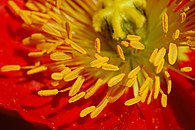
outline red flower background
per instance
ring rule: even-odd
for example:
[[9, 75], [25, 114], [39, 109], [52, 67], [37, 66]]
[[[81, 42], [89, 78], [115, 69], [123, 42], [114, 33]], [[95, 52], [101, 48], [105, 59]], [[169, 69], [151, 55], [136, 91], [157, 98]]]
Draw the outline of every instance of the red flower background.
[[[171, 129], [175, 130], [186, 129], [186, 130], [195, 129], [194, 116], [195, 118], [195, 94], [194, 81], [190, 81], [174, 72], [171, 73], [173, 78], [173, 88], [171, 93], [168, 98], [168, 105], [166, 108], [162, 108], [159, 101], [155, 101], [150, 105], [140, 104], [129, 107], [124, 106], [124, 102], [125, 96], [113, 104], [109, 105], [96, 119], [90, 119], [89, 117], [79, 118], [79, 114], [81, 110], [91, 103], [91, 101], [83, 101], [73, 104], [68, 104], [68, 98], [62, 94], [51, 97], [41, 97], [36, 94], [37, 91], [44, 86], [49, 76], [44, 74], [39, 74], [31, 77], [31, 76], [26, 77], [22, 72], [10, 72], [8, 73], [0, 73], [0, 102], [1, 112], [0, 129], [11, 129], [15, 128], [22, 129], [81, 129], [105, 129], [134, 130], [153, 130], [151, 129], [167, 130]], [[0, 67], [7, 64], [13, 64], [26, 65], [32, 61], [28, 59], [27, 54], [32, 49], [21, 44], [22, 39], [30, 34], [28, 31], [22, 28], [22, 21], [17, 17], [15, 17], [7, 5], [7, 0], [1, 0], [0, 5]], [[194, 53], [189, 53], [190, 61], [188, 62], [184, 62], [181, 64], [189, 64], [195, 66], [194, 60], [195, 58]], [[33, 124], [27, 124], [27, 122], [17, 123], [22, 118]], [[193, 72], [189, 74], [193, 77], [195, 73]], [[18, 1], [22, 6], [22, 2], [18, 0]], [[14, 114], [17, 118], [13, 117], [13, 110]], [[12, 119], [8, 124], [8, 120]], [[13, 128], [9, 124], [13, 124]]]

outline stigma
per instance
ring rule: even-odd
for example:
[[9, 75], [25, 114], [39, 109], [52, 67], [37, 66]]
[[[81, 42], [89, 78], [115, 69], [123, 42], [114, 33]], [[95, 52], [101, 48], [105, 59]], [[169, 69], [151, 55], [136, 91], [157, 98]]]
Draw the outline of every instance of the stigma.
[[[87, 100], [98, 94], [98, 90], [103, 89], [106, 94], [98, 105], [92, 105], [87, 107], [80, 112], [80, 117], [84, 117], [88, 115], [92, 118], [96, 118], [104, 109], [108, 105], [115, 102], [129, 91], [133, 89], [133, 93], [124, 102], [124, 106], [130, 106], [141, 103], [151, 104], [155, 100], [160, 100], [162, 108], [167, 106], [168, 95], [172, 92], [172, 79], [169, 70], [172, 70], [192, 80], [195, 79], [186, 75], [186, 72], [192, 71], [192, 67], [188, 66], [181, 68], [177, 67], [180, 47], [186, 47], [193, 50], [195, 46], [194, 30], [183, 30], [174, 26], [183, 25], [188, 18], [186, 14], [190, 9], [185, 7], [180, 15], [173, 16], [181, 16], [181, 20], [177, 24], [171, 23], [169, 16], [171, 13], [166, 6], [158, 15], [157, 25], [157, 32], [154, 31], [153, 24], [147, 22], [154, 18], [149, 17], [148, 6], [146, 0], [99, 0], [97, 3], [93, 1], [71, 1], [59, 0], [55, 1], [50, 0], [48, 1], [27, 1], [25, 10], [20, 8], [15, 2], [9, 1], [10, 6], [15, 12], [24, 21], [25, 27], [30, 28], [34, 33], [22, 41], [24, 45], [36, 47], [37, 51], [28, 53], [29, 58], [33, 58], [37, 61], [32, 65], [27, 66], [13, 65], [6, 65], [0, 68], [2, 72], [15, 71], [24, 71], [29, 75], [33, 75], [39, 73], [50, 73], [51, 77], [51, 86], [44, 90], [40, 90], [36, 93], [40, 96], [54, 96], [60, 93], [68, 92], [68, 103], [75, 103], [81, 100]], [[41, 62], [46, 58], [50, 59], [48, 63]]]

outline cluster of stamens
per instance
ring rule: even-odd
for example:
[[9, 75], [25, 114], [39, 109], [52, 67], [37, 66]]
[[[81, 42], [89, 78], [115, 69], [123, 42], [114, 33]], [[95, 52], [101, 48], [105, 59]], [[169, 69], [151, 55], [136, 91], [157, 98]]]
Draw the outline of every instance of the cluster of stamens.
[[[192, 71], [191, 67], [187, 66], [178, 70], [172, 66], [177, 62], [178, 52], [178, 46], [188, 46], [193, 49], [195, 45], [195, 41], [194, 37], [195, 33], [193, 30], [182, 32], [178, 29], [176, 29], [172, 36], [173, 41], [181, 40], [182, 42], [171, 43], [171, 42], [160, 48], [156, 48], [150, 53], [144, 50], [147, 48], [142, 40], [141, 36], [128, 34], [125, 39], [120, 42], [116, 47], [116, 55], [112, 56], [112, 54], [109, 56], [102, 46], [105, 44], [100, 38], [95, 38], [85, 49], [85, 45], [80, 44], [79, 38], [83, 36], [77, 36], [77, 29], [88, 21], [83, 22], [80, 18], [77, 19], [76, 13], [68, 6], [64, 10], [62, 5], [72, 5], [78, 6], [73, 2], [69, 1], [68, 3], [62, 0], [57, 0], [57, 2], [53, 1], [43, 3], [36, 1], [29, 1], [26, 5], [29, 10], [21, 10], [13, 1], [9, 1], [9, 4], [19, 16], [23, 19], [26, 24], [32, 28], [39, 28], [39, 33], [35, 33], [23, 40], [24, 45], [32, 45], [41, 51], [33, 52], [29, 52], [27, 56], [38, 59], [37, 60], [34, 65], [27, 66], [13, 65], [6, 65], [1, 68], [1, 72], [25, 70], [27, 75], [31, 75], [49, 70], [52, 71], [51, 76], [52, 81], [51, 85], [53, 89], [43, 90], [38, 91], [38, 96], [53, 96], [59, 93], [63, 93], [68, 91], [69, 103], [73, 103], [83, 98], [88, 99], [94, 95], [101, 87], [108, 87], [108, 91], [106, 95], [97, 106], [90, 106], [82, 110], [79, 117], [84, 117], [89, 114], [91, 118], [96, 118], [107, 105], [107, 104], [115, 101], [125, 94], [129, 89], [133, 89], [133, 97], [123, 103], [127, 106], [130, 106], [140, 102], [150, 104], [152, 101], [157, 99], [160, 94], [161, 96], [161, 103], [162, 107], [167, 107], [167, 95], [170, 95], [172, 84], [171, 77], [167, 69], [171, 69], [179, 73]], [[129, 64], [132, 59], [130, 57], [133, 52], [141, 56], [146, 53], [149, 55], [142, 59], [147, 59], [147, 62], [135, 62], [136, 58], [131, 68]], [[169, 30], [168, 15], [165, 11], [161, 16], [162, 22], [162, 29], [166, 35]], [[74, 14], [76, 15], [71, 17], [81, 22], [76, 22], [78, 28], [69, 24], [72, 22], [63, 17], [63, 11]], [[181, 13], [181, 23], [184, 23], [187, 16], [185, 12], [190, 9], [185, 8], [184, 12]], [[88, 10], [96, 5], [91, 1], [87, 4], [85, 1], [81, 6], [86, 5]], [[43, 65], [41, 60], [45, 57], [49, 57], [51, 63], [43, 63]], [[94, 81], [93, 84], [88, 86], [83, 87], [92, 77]], [[124, 47], [131, 52], [128, 56], [122, 52]], [[166, 87], [168, 88], [162, 89], [161, 83], [165, 80]], [[69, 87], [64, 87], [66, 83], [69, 83]], [[81, 8], [79, 12], [83, 12]], [[82, 19], [88, 20], [86, 17]], [[128, 69], [124, 68], [128, 65]], [[85, 40], [85, 37], [80, 40]], [[79, 6], [74, 8], [80, 8]]]

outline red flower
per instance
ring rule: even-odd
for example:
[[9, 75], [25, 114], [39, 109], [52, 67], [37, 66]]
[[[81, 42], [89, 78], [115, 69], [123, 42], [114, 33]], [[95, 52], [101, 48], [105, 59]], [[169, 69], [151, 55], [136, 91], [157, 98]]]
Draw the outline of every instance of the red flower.
[[[60, 93], [61, 87], [67, 86], [75, 82], [71, 82], [67, 84], [63, 84], [64, 86], [57, 87], [59, 94], [46, 97], [42, 97], [36, 93], [39, 92], [43, 89], [52, 89], [50, 83], [50, 70], [32, 75], [26, 75], [25, 70], [8, 72], [0, 72], [0, 88], [1, 92], [0, 99], [0, 106], [8, 110], [14, 110], [18, 112], [22, 118], [32, 123], [38, 123], [49, 126], [52, 129], [120, 129], [128, 130], [161, 129], [159, 130], [170, 129], [178, 130], [181, 129], [193, 129], [195, 128], [193, 120], [195, 114], [194, 110], [195, 106], [193, 102], [195, 101], [194, 84], [194, 79], [189, 80], [184, 77], [190, 78], [185, 74], [182, 76], [177, 73], [178, 68], [175, 69], [170, 67], [171, 80], [173, 84], [172, 92], [168, 96], [168, 104], [165, 103], [166, 108], [163, 108], [160, 103], [164, 101], [160, 97], [149, 105], [140, 102], [135, 105], [129, 106], [125, 106], [124, 103], [127, 99], [132, 98], [132, 90], [128, 90], [128, 92], [118, 97], [116, 101], [107, 105], [101, 113], [96, 118], [92, 119], [87, 116], [83, 118], [79, 117], [80, 112], [84, 109], [90, 106], [99, 104], [107, 93], [108, 89], [106, 85], [101, 89], [98, 90], [96, 94], [88, 100], [81, 100], [75, 103], [69, 103], [70, 101], [68, 96], [68, 92]], [[30, 31], [22, 26], [22, 21], [19, 17], [15, 16], [13, 11], [8, 5], [6, 0], [0, 2], [1, 31], [0, 29], [1, 36], [0, 39], [0, 60], [1, 58], [0, 66], [11, 64], [23, 66], [26, 66], [30, 64], [34, 64], [34, 59], [28, 57], [28, 54], [38, 50], [33, 47], [26, 46], [21, 44], [22, 40], [32, 34], [40, 31], [38, 27], [37, 31], [34, 29]], [[167, 5], [170, 9], [174, 8], [177, 15], [180, 15], [176, 12], [182, 11], [184, 6], [192, 8], [187, 14], [191, 17], [192, 22], [187, 22], [186, 26], [187, 30], [182, 28], [182, 31], [194, 30], [193, 20], [194, 16], [194, 1], [190, 2], [186, 4], [187, 0], [178, 3], [173, 0], [171, 0], [169, 4], [164, 2], [158, 2]], [[190, 65], [193, 68], [194, 51], [189, 52], [189, 60], [180, 62], [180, 68]], [[96, 79], [90, 77], [83, 87], [84, 90], [91, 85], [96, 83]], [[51, 59], [45, 57], [40, 61], [43, 63], [51, 63]], [[114, 33], [113, 38], [119, 38], [123, 37], [123, 33]], [[96, 38], [93, 34], [101, 35], [98, 33], [90, 30], [89, 26], [89, 33], [93, 33], [91, 39]], [[25, 8], [23, 2], [17, 0], [17, 4], [22, 8]], [[121, 93], [120, 86], [116, 86], [120, 89], [110, 91], [112, 92]], [[117, 60], [126, 60], [119, 53], [119, 57]], [[190, 71], [189, 75], [194, 76], [194, 71]], [[166, 25], [164, 25], [163, 29], [166, 34]], [[90, 71], [91, 75], [96, 71]], [[114, 96], [118, 94], [112, 94], [108, 96]], [[137, 26], [145, 22], [144, 20], [139, 24]], [[172, 65], [168, 65], [164, 67], [167, 68]], [[77, 34], [79, 29], [75, 29]], [[73, 25], [73, 30], [74, 32], [75, 25]], [[165, 88], [163, 87], [161, 91], [164, 91]], [[108, 18], [115, 17], [111, 15]], [[143, 46], [141, 45], [136, 48], [136, 49]], [[166, 84], [162, 82], [162, 86]], [[104, 25], [104, 22], [99, 25]], [[73, 34], [73, 37], [78, 36]], [[194, 38], [194, 33], [191, 37]], [[77, 53], [72, 53], [77, 56]], [[103, 1], [102, 4], [106, 4]], [[139, 28], [135, 28], [139, 31]], [[154, 33], [150, 35], [156, 35]], [[138, 17], [141, 19], [142, 16]], [[109, 84], [110, 79], [107, 83]], [[115, 45], [110, 45], [115, 47]]]

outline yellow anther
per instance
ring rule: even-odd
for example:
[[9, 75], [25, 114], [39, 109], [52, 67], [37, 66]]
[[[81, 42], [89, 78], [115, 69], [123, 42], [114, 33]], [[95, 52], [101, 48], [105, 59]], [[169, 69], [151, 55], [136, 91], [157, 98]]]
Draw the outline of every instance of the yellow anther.
[[140, 50], [143, 50], [145, 47], [141, 42], [137, 41], [131, 41], [130, 43], [130, 47]]
[[66, 22], [65, 25], [67, 34], [69, 39], [72, 39], [72, 30], [70, 22]]
[[163, 58], [157, 66], [156, 69], [156, 73], [159, 74], [162, 70], [164, 66], [165, 61], [164, 58]]
[[2, 67], [1, 68], [1, 72], [6, 72], [13, 71], [17, 71], [21, 69], [21, 66], [19, 65], [7, 65]]
[[192, 67], [191, 67], [187, 66], [189, 67], [184, 67], [179, 70], [182, 72], [188, 72], [192, 71]]
[[125, 56], [121, 47], [120, 48], [120, 44], [119, 46], [118, 44], [116, 49], [119, 56], [124, 62], [125, 60]]
[[45, 66], [43, 65], [32, 69], [28, 71], [27, 70], [27, 75], [29, 75], [37, 73], [44, 71], [46, 71], [48, 68]]
[[84, 98], [87, 99], [93, 95], [101, 86], [103, 84], [103, 80], [102, 79], [98, 79], [93, 87], [90, 88], [87, 92], [87, 93]]
[[85, 79], [83, 78], [85, 77], [79, 76], [78, 77], [76, 81], [75, 81], [71, 88], [69, 92], [69, 96], [74, 96], [78, 91], [79, 93], [79, 91], [83, 84]]
[[68, 55], [63, 52], [56, 51], [58, 52], [55, 52], [50, 55], [50, 59], [54, 61], [62, 61], [71, 59], [72, 57]]
[[80, 112], [80, 117], [84, 117], [94, 111], [96, 108], [95, 106], [91, 106], [89, 107], [88, 107], [84, 109]]
[[68, 82], [69, 81], [73, 80], [77, 78], [80, 72], [80, 71], [84, 69], [84, 67], [79, 67], [76, 69], [64, 76], [64, 81]]
[[161, 103], [162, 107], [166, 107], [167, 105], [167, 95], [163, 94], [162, 93], [161, 99]]
[[51, 90], [42, 90], [38, 91], [38, 95], [41, 96], [51, 96], [59, 94], [58, 93], [58, 89], [53, 89]]
[[58, 14], [51, 11], [49, 11], [48, 14], [49, 18], [50, 17], [58, 23], [62, 23], [63, 22], [61, 18], [60, 18]]
[[137, 79], [137, 76], [133, 76], [135, 77], [129, 79], [126, 83], [125, 86], [129, 87], [133, 86]]
[[58, 37], [63, 37], [59, 31], [52, 27], [49, 23], [45, 23], [42, 27], [42, 30], [45, 31], [45, 32]]
[[140, 96], [141, 96], [141, 102], [144, 103], [148, 94], [149, 88], [147, 86], [143, 91]]
[[167, 82], [167, 94], [170, 94], [172, 87], [172, 83], [171, 79], [168, 79]]
[[51, 78], [54, 80], [62, 80], [64, 76], [62, 73], [54, 72], [56, 73], [52, 73]]
[[95, 53], [94, 57], [98, 59], [104, 58], [102, 56], [96, 53]]
[[164, 47], [160, 49], [157, 54], [154, 61], [154, 66], [157, 66], [161, 61], [164, 57], [166, 53], [166, 49]]
[[186, 7], [184, 7], [184, 11], [186, 12], [190, 10], [190, 7], [188, 6]]
[[97, 117], [101, 112], [107, 105], [108, 103], [108, 99], [104, 99], [95, 109], [95, 110], [91, 112], [90, 117], [93, 118]]
[[147, 77], [143, 84], [141, 86], [139, 91], [141, 96], [142, 94], [143, 93], [145, 89], [147, 89], [152, 81], [153, 80], [149, 77]]
[[168, 31], [168, 16], [166, 12], [164, 14], [163, 12], [162, 19], [162, 24], [164, 33], [167, 33]]
[[123, 46], [128, 47], [129, 46], [129, 42], [125, 41], [122, 41], [120, 44]]
[[35, 33], [31, 35], [31, 39], [37, 40], [41, 40], [46, 38], [43, 34], [39, 33]]
[[174, 39], [172, 40], [177, 40], [179, 38], [180, 34], [180, 30], [178, 28], [173, 34], [172, 38]]
[[118, 84], [118, 83], [122, 81], [125, 75], [125, 73], [121, 73], [121, 74], [115, 76], [111, 78], [108, 82], [108, 86], [111, 87]]
[[18, 15], [20, 11], [21, 10], [15, 2], [11, 0], [9, 0], [8, 3], [14, 10]]
[[150, 64], [151, 63], [154, 63], [154, 61], [158, 52], [158, 51], [157, 47], [152, 53], [149, 59]]
[[27, 2], [25, 5], [26, 7], [30, 9], [30, 10], [39, 11], [39, 9], [35, 4], [31, 2]]
[[169, 46], [168, 59], [169, 63], [172, 65], [176, 62], [178, 53], [177, 50], [177, 45], [173, 43], [170, 43]]
[[45, 51], [37, 52], [29, 52], [28, 55], [30, 57], [39, 57], [43, 55], [46, 51], [44, 50]]
[[19, 14], [24, 22], [27, 24], [32, 24], [32, 21], [29, 17], [29, 12], [21, 10], [20, 9]]
[[137, 41], [141, 40], [141, 36], [135, 35], [127, 35], [127, 40], [132, 41]]
[[82, 54], [87, 54], [87, 53], [84, 49], [74, 42], [72, 41], [73, 42], [69, 42], [69, 43], [73, 49], [75, 49], [77, 51]]
[[141, 101], [141, 97], [139, 96], [128, 100], [124, 103], [126, 107], [127, 106], [130, 106], [135, 104]]
[[101, 58], [100, 58], [91, 62], [90, 65], [91, 67], [95, 67], [99, 68], [105, 63], [109, 61], [109, 58], [107, 57], [103, 57]]
[[153, 94], [153, 89], [151, 89], [150, 93], [147, 100], [147, 104], [149, 105], [151, 103]]
[[160, 91], [160, 77], [159, 76], [155, 76], [155, 80], [154, 89], [154, 99], [157, 99], [158, 96]]
[[56, 6], [59, 10], [60, 9], [62, 4], [62, 0], [57, 0], [56, 2]]
[[184, 23], [187, 17], [187, 14], [184, 12], [183, 12], [180, 14], [181, 18], [181, 23]]
[[75, 96], [70, 98], [68, 101], [70, 103], [71, 103], [75, 102], [79, 100], [83, 97], [84, 97], [86, 93], [84, 92], [80, 92], [79, 94], [75, 95]]
[[141, 66], [140, 65], [138, 66], [129, 72], [128, 77], [128, 78], [132, 78], [136, 76], [140, 71], [141, 70]]
[[23, 39], [22, 42], [24, 45], [28, 45], [31, 44], [31, 38], [29, 37], [27, 37]]
[[119, 67], [111, 64], [105, 63], [102, 65], [102, 69], [104, 70], [113, 71], [118, 71], [119, 69]]
[[99, 55], [101, 47], [100, 40], [101, 39], [97, 38], [95, 40], [95, 47], [96, 53], [98, 53]]

